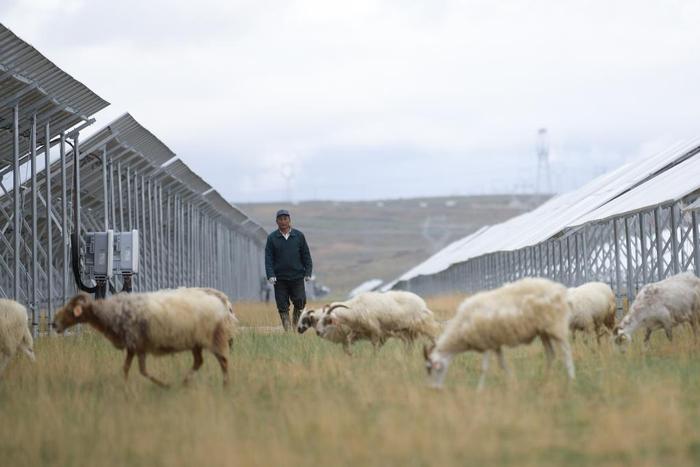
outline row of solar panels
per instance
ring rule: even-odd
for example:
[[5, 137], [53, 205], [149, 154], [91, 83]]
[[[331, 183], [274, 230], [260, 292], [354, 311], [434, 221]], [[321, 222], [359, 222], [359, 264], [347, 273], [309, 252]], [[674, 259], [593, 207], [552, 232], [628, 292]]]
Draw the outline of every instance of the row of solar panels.
[[[488, 254], [505, 251], [513, 251], [540, 243], [586, 225], [605, 221], [615, 217], [632, 214], [652, 207], [694, 197], [700, 192], [700, 138], [690, 141], [677, 143], [666, 150], [641, 160], [628, 163], [591, 181], [578, 189], [556, 196], [534, 210], [496, 225], [483, 227], [476, 232], [456, 241], [386, 285], [381, 289], [388, 290], [403, 282], [422, 276], [431, 276], [447, 269], [452, 265]], [[699, 209], [697, 200], [685, 209]]]
[[[48, 122], [50, 140], [54, 145], [61, 133], [71, 129], [78, 129], [91, 123], [90, 117], [110, 104], [66, 73], [0, 23], [0, 173], [7, 173], [12, 167], [17, 142], [22, 163], [29, 158], [32, 117], [36, 115], [38, 141], [43, 143], [45, 126]], [[113, 165], [121, 163], [137, 173], [156, 181], [165, 189], [193, 195], [194, 199], [200, 197], [200, 208], [211, 215], [223, 219], [233, 228], [261, 242], [265, 242], [266, 232], [237, 207], [233, 206], [175, 155], [169, 148], [129, 114], [125, 114], [79, 144], [83, 184], [81, 188], [85, 207], [102, 205], [104, 195], [101, 177], [94, 171], [101, 170], [99, 165], [84, 162], [91, 155], [101, 156], [105, 148]], [[59, 161], [52, 163], [52, 174], [60, 170]], [[13, 128], [16, 123], [19, 129], [16, 142]], [[69, 151], [69, 164], [73, 159]]]

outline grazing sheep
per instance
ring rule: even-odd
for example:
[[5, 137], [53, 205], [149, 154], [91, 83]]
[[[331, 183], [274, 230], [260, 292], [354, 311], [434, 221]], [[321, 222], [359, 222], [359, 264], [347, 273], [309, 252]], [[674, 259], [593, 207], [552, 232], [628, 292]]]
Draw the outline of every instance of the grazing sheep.
[[455, 316], [448, 324], [432, 348], [423, 347], [426, 366], [433, 387], [441, 387], [449, 365], [455, 354], [467, 351], [483, 352], [482, 369], [478, 390], [483, 387], [488, 366], [490, 352], [496, 353], [501, 368], [508, 373], [502, 351], [503, 346], [512, 347], [529, 343], [537, 337], [543, 342], [549, 368], [554, 355], [553, 343], [559, 345], [564, 356], [569, 378], [574, 379], [575, 371], [568, 339], [568, 324], [570, 309], [567, 299], [567, 289], [562, 285], [543, 278], [526, 278], [491, 291], [482, 292], [468, 298], [461, 303]]
[[[352, 332], [347, 326], [337, 323], [332, 326], [329, 325], [324, 327], [321, 323], [321, 319], [328, 313], [333, 311], [331, 305], [325, 305], [324, 308], [304, 310], [300, 316], [297, 328], [297, 330], [301, 335], [310, 328], [314, 328], [318, 336], [331, 342], [342, 344], [345, 352], [351, 356], [350, 345], [359, 340], [369, 339], [369, 335], [358, 332]], [[380, 340], [382, 346], [384, 341]]]
[[0, 299], [0, 377], [11, 359], [19, 349], [23, 352], [33, 361], [35, 361], [35, 356], [33, 350], [33, 339], [29, 331], [28, 322], [28, 316], [26, 308], [18, 302], [7, 299]]
[[423, 299], [413, 293], [402, 291], [391, 291], [386, 293], [370, 292], [364, 293], [344, 302], [335, 302], [319, 310], [313, 310], [306, 315], [310, 322], [315, 318], [315, 328], [319, 336], [330, 341], [342, 343], [346, 352], [350, 353], [349, 346], [356, 341], [362, 339], [370, 340], [376, 349], [384, 344], [389, 337], [397, 337], [409, 344], [421, 335], [429, 338], [432, 342], [441, 328]]
[[672, 338], [672, 328], [683, 323], [689, 323], [696, 338], [698, 322], [700, 318], [700, 279], [691, 273], [687, 272], [672, 276], [659, 282], [647, 284], [641, 288], [628, 312], [614, 330], [614, 340], [617, 345], [622, 345], [631, 342], [632, 334], [640, 327], [645, 329], [644, 344], [648, 343], [653, 330], [663, 328], [670, 342]]
[[141, 374], [160, 386], [168, 386], [149, 374], [146, 369], [145, 360], [148, 353], [159, 355], [188, 350], [193, 353], [194, 363], [184, 380], [186, 384], [203, 363], [202, 350], [206, 349], [213, 353], [219, 362], [223, 374], [224, 386], [228, 381], [228, 357], [231, 341], [237, 321], [232, 311], [232, 306], [226, 295], [214, 289], [198, 288], [177, 288], [148, 293], [121, 294], [102, 300], [95, 300], [83, 293], [75, 296], [55, 314], [55, 327], [59, 333], [78, 323], [88, 323], [110, 340], [116, 348], [127, 350], [123, 371], [126, 380], [134, 355], [138, 356], [139, 367]]
[[569, 288], [568, 297], [571, 308], [569, 324], [572, 340], [575, 336], [576, 331], [581, 331], [585, 333], [595, 333], [598, 344], [600, 344], [600, 338], [607, 330], [612, 333], [615, 323], [616, 302], [614, 293], [608, 284], [600, 282], [590, 282], [575, 288]]

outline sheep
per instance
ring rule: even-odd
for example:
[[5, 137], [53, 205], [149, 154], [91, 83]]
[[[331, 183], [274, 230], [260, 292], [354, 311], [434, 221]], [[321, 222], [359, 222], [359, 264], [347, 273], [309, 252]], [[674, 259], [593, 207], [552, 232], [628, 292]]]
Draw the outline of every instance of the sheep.
[[577, 287], [568, 289], [568, 298], [571, 309], [569, 325], [572, 338], [573, 339], [577, 330], [586, 333], [594, 332], [598, 345], [602, 335], [608, 330], [612, 333], [615, 323], [615, 315], [616, 307], [615, 294], [607, 284], [600, 282], [590, 282]]
[[26, 308], [16, 301], [8, 299], [0, 299], [0, 377], [7, 365], [18, 350], [24, 352], [31, 361], [36, 361], [33, 349], [33, 339], [29, 331], [28, 322], [28, 316]]
[[448, 324], [432, 348], [424, 347], [424, 356], [431, 385], [436, 388], [441, 388], [449, 365], [455, 354], [467, 351], [483, 352], [482, 370], [477, 389], [483, 389], [491, 351], [496, 354], [501, 368], [509, 374], [502, 351], [503, 346], [512, 347], [529, 343], [538, 336], [542, 341], [547, 359], [547, 369], [551, 364], [554, 354], [553, 343], [559, 345], [564, 357], [569, 379], [575, 378], [575, 369], [568, 340], [570, 307], [567, 300], [567, 289], [562, 285], [543, 278], [526, 278], [490, 291], [481, 292], [466, 299], [461, 303], [455, 316]]
[[[318, 336], [333, 343], [338, 343], [343, 345], [343, 349], [348, 355], [352, 355], [350, 349], [350, 345], [359, 340], [365, 339], [369, 339], [369, 334], [358, 332], [351, 333], [350, 327], [337, 323], [332, 326], [323, 326], [321, 320], [324, 316], [333, 310], [331, 305], [326, 305], [319, 309], [306, 309], [301, 313], [297, 328], [298, 333], [302, 334], [310, 328], [314, 328]], [[380, 339], [380, 343], [382, 346], [385, 340]]]
[[689, 323], [697, 340], [698, 322], [700, 315], [700, 279], [691, 273], [687, 272], [672, 276], [659, 282], [647, 284], [641, 288], [628, 312], [614, 330], [614, 341], [619, 347], [631, 342], [632, 336], [636, 329], [641, 327], [645, 329], [644, 345], [648, 344], [652, 331], [663, 328], [669, 341], [672, 341], [672, 328], [683, 323]]
[[315, 328], [319, 336], [330, 341], [342, 343], [346, 353], [350, 353], [349, 346], [356, 341], [362, 339], [370, 340], [375, 350], [382, 346], [389, 337], [397, 337], [409, 344], [422, 335], [433, 341], [440, 328], [438, 323], [422, 298], [412, 293], [403, 291], [391, 291], [386, 293], [366, 292], [344, 302], [335, 302], [319, 310], [314, 310], [305, 314], [310, 323], [315, 318]]
[[126, 349], [126, 358], [123, 367], [124, 380], [127, 380], [133, 357], [137, 355], [140, 373], [158, 385], [164, 387], [168, 385], [147, 373], [145, 362], [147, 354], [159, 355], [191, 350], [194, 360], [193, 366], [182, 383], [187, 384], [203, 363], [202, 350], [206, 349], [213, 353], [221, 367], [224, 385], [228, 384], [228, 352], [237, 321], [232, 311], [232, 306], [226, 295], [214, 289], [194, 288], [178, 288], [147, 293], [121, 294], [102, 300], [95, 300], [83, 293], [74, 296], [56, 313], [54, 326], [59, 334], [77, 323], [88, 323], [107, 338], [117, 349]]

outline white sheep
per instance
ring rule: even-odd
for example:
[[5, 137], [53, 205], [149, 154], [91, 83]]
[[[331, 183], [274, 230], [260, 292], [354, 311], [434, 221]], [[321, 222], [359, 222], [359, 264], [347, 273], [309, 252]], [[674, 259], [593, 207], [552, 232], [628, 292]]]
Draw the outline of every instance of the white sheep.
[[557, 344], [563, 353], [569, 378], [574, 379], [575, 371], [568, 339], [568, 323], [570, 308], [567, 299], [567, 289], [562, 285], [543, 278], [526, 278], [490, 291], [481, 292], [466, 299], [461, 303], [455, 316], [448, 324], [432, 348], [424, 348], [427, 369], [433, 387], [441, 387], [449, 365], [455, 354], [467, 351], [483, 352], [482, 369], [478, 389], [483, 387], [489, 364], [489, 352], [496, 352], [501, 368], [508, 373], [501, 347], [512, 347], [529, 343], [538, 337], [542, 340], [549, 367], [554, 356], [553, 344]]
[[577, 287], [568, 289], [568, 297], [571, 308], [571, 313], [569, 323], [572, 339], [575, 337], [576, 330], [586, 333], [595, 333], [598, 344], [600, 344], [600, 337], [607, 331], [612, 332], [615, 326], [615, 316], [616, 306], [615, 295], [609, 285], [601, 282], [590, 282]]
[[28, 316], [26, 308], [18, 302], [8, 299], [0, 299], [0, 377], [7, 365], [18, 350], [23, 351], [32, 361], [36, 361], [33, 349], [33, 339], [29, 331], [28, 322]]
[[231, 341], [237, 321], [232, 311], [232, 306], [226, 295], [214, 289], [198, 288], [177, 288], [148, 293], [121, 294], [102, 300], [95, 300], [86, 294], [76, 295], [56, 313], [54, 325], [59, 333], [78, 323], [88, 323], [111, 341], [115, 347], [127, 351], [123, 372], [126, 380], [134, 354], [138, 357], [139, 367], [141, 374], [160, 386], [168, 386], [149, 374], [146, 369], [145, 360], [148, 353], [159, 355], [188, 350], [192, 352], [194, 360], [193, 366], [185, 378], [184, 383], [188, 382], [203, 363], [202, 350], [206, 349], [213, 353], [219, 362], [223, 374], [224, 386], [228, 381], [228, 357]]
[[689, 323], [696, 338], [698, 323], [700, 319], [700, 279], [690, 272], [686, 272], [672, 276], [659, 282], [647, 284], [641, 288], [629, 310], [614, 331], [614, 340], [616, 344], [621, 345], [631, 342], [633, 333], [639, 328], [645, 328], [644, 344], [647, 344], [653, 330], [663, 328], [668, 339], [672, 341], [672, 328], [683, 323]]
[[325, 339], [343, 344], [345, 350], [349, 353], [349, 346], [356, 341], [362, 339], [370, 340], [376, 349], [384, 344], [389, 337], [396, 337], [409, 344], [422, 335], [433, 341], [440, 328], [432, 312], [428, 308], [424, 300], [415, 294], [403, 291], [391, 291], [386, 293], [366, 292], [344, 302], [335, 302], [319, 310], [313, 310], [306, 315], [311, 320], [315, 320], [314, 324], [318, 335]]

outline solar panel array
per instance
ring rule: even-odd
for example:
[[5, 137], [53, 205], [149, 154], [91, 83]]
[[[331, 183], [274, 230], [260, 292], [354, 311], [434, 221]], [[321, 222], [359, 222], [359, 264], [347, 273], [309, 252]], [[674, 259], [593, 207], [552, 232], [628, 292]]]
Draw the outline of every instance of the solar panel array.
[[660, 153], [639, 161], [634, 161], [595, 179], [578, 189], [555, 197], [534, 210], [493, 226], [487, 226], [453, 243], [393, 281], [385, 285], [382, 289], [404, 289], [427, 295], [457, 292], [474, 292], [495, 287], [525, 277], [537, 276], [550, 278], [571, 286], [594, 280], [607, 282], [617, 291], [619, 304], [626, 298], [630, 303], [642, 285], [682, 271], [693, 271], [700, 275], [700, 254], [698, 214], [700, 191], [700, 141], [694, 140], [677, 144]]
[[[264, 270], [262, 257], [266, 233], [263, 228], [230, 203], [191, 169], [164, 143], [129, 114], [123, 115], [82, 141], [79, 131], [93, 123], [92, 115], [110, 104], [56, 66], [39, 52], [0, 23], [0, 295], [13, 298], [29, 306], [35, 331], [44, 314], [50, 323], [54, 309], [77, 290], [70, 269], [70, 236], [73, 225], [74, 163], [78, 155], [80, 174], [80, 213], [82, 234], [88, 231], [128, 231], [138, 228], [140, 239], [140, 273], [134, 279], [134, 289], [142, 291], [181, 286], [210, 286], [222, 290], [235, 299], [253, 299], [259, 297]], [[115, 277], [113, 287], [118, 291], [121, 286], [121, 278]]]

